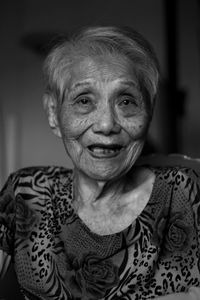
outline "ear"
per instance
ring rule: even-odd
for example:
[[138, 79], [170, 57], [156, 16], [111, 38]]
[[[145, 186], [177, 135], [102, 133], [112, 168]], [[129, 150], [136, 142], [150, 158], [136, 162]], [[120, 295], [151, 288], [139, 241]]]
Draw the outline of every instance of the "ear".
[[54, 134], [59, 137], [62, 137], [59, 125], [57, 114], [57, 102], [51, 94], [45, 93], [43, 97], [43, 105], [48, 117], [49, 124]]

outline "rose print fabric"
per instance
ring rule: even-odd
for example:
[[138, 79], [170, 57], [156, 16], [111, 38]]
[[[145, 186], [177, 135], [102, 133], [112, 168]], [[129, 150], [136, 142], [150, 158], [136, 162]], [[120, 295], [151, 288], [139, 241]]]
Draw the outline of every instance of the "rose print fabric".
[[34, 300], [44, 300], [48, 299], [57, 300], [99, 300], [152, 299], [174, 293], [187, 292], [190, 287], [200, 287], [200, 201], [199, 176], [195, 171], [185, 168], [151, 168], [156, 177], [152, 193], [148, 203], [137, 219], [127, 229], [115, 234], [101, 236], [92, 232], [82, 221], [76, 213], [73, 207], [73, 171], [57, 167], [36, 167], [23, 169], [11, 175], [0, 194], [0, 249], [12, 256], [19, 284], [25, 299]]

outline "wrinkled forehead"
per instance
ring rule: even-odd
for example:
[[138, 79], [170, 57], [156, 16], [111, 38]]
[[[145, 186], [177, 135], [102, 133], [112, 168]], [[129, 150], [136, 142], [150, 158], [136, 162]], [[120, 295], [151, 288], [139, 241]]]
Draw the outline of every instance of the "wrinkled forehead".
[[138, 81], [133, 63], [126, 57], [118, 54], [110, 54], [90, 56], [81, 54], [82, 55], [74, 55], [72, 60], [70, 64], [63, 73], [61, 78], [60, 93], [64, 92], [73, 88], [73, 86], [79, 82], [87, 81], [90, 80], [90, 81], [103, 82], [105, 83], [119, 80], [130, 81], [134, 81], [136, 86], [138, 85]]
[[82, 59], [76, 60], [72, 65], [70, 69], [71, 79], [69, 83], [78, 80], [85, 80], [94, 78], [102, 82], [107, 82], [116, 80], [122, 78], [126, 78], [130, 80], [132, 79], [136, 80], [134, 70], [134, 68], [130, 66], [130, 62], [127, 58], [120, 56], [106, 56], [90, 57], [86, 57]]

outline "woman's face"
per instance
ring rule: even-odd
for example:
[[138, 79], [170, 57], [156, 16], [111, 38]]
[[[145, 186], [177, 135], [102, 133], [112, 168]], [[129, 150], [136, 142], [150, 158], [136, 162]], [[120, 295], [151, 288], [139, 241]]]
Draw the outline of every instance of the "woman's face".
[[91, 58], [86, 57], [75, 61], [70, 71], [70, 79], [68, 82], [65, 94], [58, 113], [59, 126], [64, 144], [67, 151], [74, 164], [75, 168], [94, 179], [102, 181], [106, 181], [120, 176], [128, 171], [132, 166], [140, 154], [150, 119], [150, 114], [147, 109], [142, 93], [130, 62], [122, 56], [106, 56]]

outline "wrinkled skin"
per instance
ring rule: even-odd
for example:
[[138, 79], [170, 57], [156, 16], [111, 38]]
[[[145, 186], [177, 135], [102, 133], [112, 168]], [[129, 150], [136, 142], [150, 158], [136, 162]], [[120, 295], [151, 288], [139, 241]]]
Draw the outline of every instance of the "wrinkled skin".
[[[56, 133], [61, 136], [67, 152], [74, 163], [75, 169], [93, 179], [99, 181], [107, 181], [113, 179], [118, 178], [127, 172], [133, 165], [140, 154], [144, 141], [151, 117], [146, 100], [141, 90], [142, 90], [135, 75], [133, 66], [130, 61], [123, 57], [118, 55], [105, 55], [91, 58], [87, 56], [75, 59], [72, 65], [69, 73], [64, 96], [57, 110], [57, 118], [59, 133]], [[101, 144], [104, 147], [115, 145], [120, 146], [120, 151], [105, 151], [101, 149]], [[90, 145], [97, 146], [94, 151], [90, 151]]]
[[[72, 66], [65, 94], [58, 113], [58, 119], [61, 135], [66, 149], [76, 168], [93, 179], [105, 181], [118, 177], [127, 172], [137, 159], [142, 149], [146, 133], [150, 120], [150, 116], [138, 82], [129, 61], [122, 57], [121, 56], [86, 58], [79, 61], [76, 60]], [[99, 155], [95, 156], [87, 147], [96, 143], [106, 145], [116, 144], [123, 147], [119, 154], [115, 156]]]

